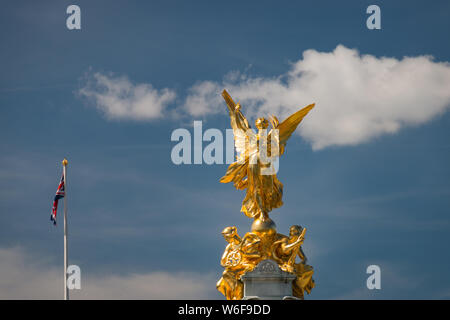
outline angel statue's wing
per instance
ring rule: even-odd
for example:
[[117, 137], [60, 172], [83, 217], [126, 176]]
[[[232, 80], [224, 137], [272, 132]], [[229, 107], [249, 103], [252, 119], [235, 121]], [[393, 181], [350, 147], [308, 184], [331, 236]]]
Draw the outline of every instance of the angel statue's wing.
[[238, 129], [244, 130], [245, 131], [251, 128], [247, 120], [244, 116], [240, 110], [240, 104], [236, 105], [233, 100], [229, 94], [226, 90], [223, 90], [222, 95], [226, 103], [229, 110], [231, 121], [231, 125], [233, 129], [233, 130]]
[[247, 169], [249, 162], [249, 156], [252, 154], [257, 152], [256, 141], [256, 136], [253, 132], [247, 120], [240, 110], [240, 104], [236, 105], [231, 97], [225, 89], [222, 94], [222, 95], [226, 102], [228, 108], [234, 136], [236, 150], [239, 155], [238, 160], [230, 165], [225, 176], [219, 181], [223, 183], [234, 182], [235, 187], [239, 189], [243, 189], [247, 187], [247, 181], [245, 178], [247, 174]]
[[256, 134], [252, 131], [248, 121], [242, 113], [240, 109], [240, 105], [239, 103], [236, 105], [226, 90], [221, 93], [227, 104], [229, 111], [231, 123], [231, 128], [232, 126], [235, 142], [235, 146], [236, 150], [240, 157], [241, 163], [247, 157], [257, 151], [256, 142]]
[[[279, 144], [280, 150], [279, 155], [283, 155], [287, 141], [295, 130], [302, 120], [316, 104], [313, 103], [296, 112], [280, 123], [276, 117], [272, 116], [271, 121], [272, 125], [274, 129], [278, 129], [279, 139]], [[269, 138], [271, 138], [272, 132], [269, 134]]]

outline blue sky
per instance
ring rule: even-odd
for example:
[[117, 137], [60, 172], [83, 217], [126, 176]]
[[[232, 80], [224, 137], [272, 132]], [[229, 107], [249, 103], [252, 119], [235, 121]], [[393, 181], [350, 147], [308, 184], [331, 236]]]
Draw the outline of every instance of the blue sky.
[[[241, 236], [250, 229], [251, 221], [239, 212], [244, 193], [218, 181], [226, 171], [227, 165], [174, 165], [169, 157], [174, 144], [169, 138], [175, 128], [192, 129], [193, 120], [203, 120], [203, 128], [230, 128], [225, 104], [220, 101], [220, 90], [226, 85], [235, 100], [241, 100], [250, 117], [271, 111], [286, 116], [294, 107], [316, 102], [316, 110], [305, 118], [298, 133], [289, 140], [278, 176], [284, 185], [283, 206], [272, 214], [280, 233], [286, 234], [290, 225], [300, 224], [309, 228], [303, 249], [315, 269], [316, 286], [309, 299], [389, 299], [450, 299], [449, 252], [450, 212], [449, 77], [450, 46], [448, 40], [450, 5], [447, 1], [338, 1], [227, 1], [76, 1], [81, 8], [82, 30], [66, 29], [66, 8], [72, 1], [7, 1], [0, 12], [0, 134], [0, 298], [61, 298], [59, 272], [62, 267], [62, 219], [55, 229], [49, 220], [52, 201], [61, 173], [61, 158], [69, 158], [68, 178], [70, 233], [70, 263], [79, 265], [82, 271], [82, 289], [72, 296], [84, 298], [117, 298], [121, 289], [132, 298], [222, 298], [214, 286], [222, 271], [219, 262], [225, 243], [219, 232], [226, 226], [236, 225]], [[116, 95], [106, 85], [111, 84], [135, 87], [142, 85], [150, 98], [170, 91], [176, 96], [167, 103], [145, 105], [152, 113], [145, 115], [128, 103], [137, 97]], [[373, 263], [382, 267], [382, 289], [371, 291], [366, 288], [366, 268]], [[382, 30], [367, 30], [365, 10], [371, 3], [380, 5]], [[393, 63], [386, 88], [378, 88], [379, 82], [370, 82], [386, 64]], [[124, 116], [113, 115], [110, 105], [98, 99], [112, 96], [120, 107], [132, 106]], [[287, 76], [297, 66], [311, 71], [311, 89], [303, 81], [303, 73], [292, 79]], [[351, 118], [353, 127], [349, 135], [340, 124]], [[189, 97], [207, 100], [203, 109], [199, 103], [189, 105]], [[202, 96], [196, 88], [205, 89], [208, 80], [213, 90]], [[341, 109], [343, 117], [335, 120], [330, 116]], [[259, 103], [248, 91], [264, 95]], [[360, 63], [369, 54], [374, 65]], [[368, 87], [353, 75], [369, 81]], [[339, 60], [326, 69], [323, 64]], [[300, 92], [293, 83], [301, 82]]]

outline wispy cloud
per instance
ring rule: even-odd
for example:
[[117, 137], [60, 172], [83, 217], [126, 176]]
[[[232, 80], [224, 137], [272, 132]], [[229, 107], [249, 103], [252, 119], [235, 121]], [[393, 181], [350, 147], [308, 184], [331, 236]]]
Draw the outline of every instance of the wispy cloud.
[[[315, 50], [308, 50], [303, 53], [303, 58], [292, 64], [291, 69], [285, 74], [272, 78], [249, 78], [244, 75], [225, 80], [219, 84], [207, 82], [197, 84], [186, 101], [185, 108], [192, 115], [217, 113], [225, 107], [215, 99], [207, 99], [220, 88], [227, 88], [235, 99], [242, 101], [244, 114], [275, 114], [284, 117], [306, 105], [315, 102], [316, 106], [297, 131], [302, 137], [311, 142], [314, 149], [320, 149], [335, 145], [358, 145], [381, 135], [394, 133], [406, 126], [422, 124], [446, 111], [450, 105], [450, 65], [446, 63], [437, 63], [429, 56], [407, 57], [400, 60], [394, 58], [378, 57], [371, 55], [360, 55], [358, 51], [340, 45], [332, 52], [319, 52]], [[196, 109], [190, 101], [210, 101], [208, 109], [203, 103], [198, 103]]]
[[188, 113], [189, 115], [194, 116], [202, 116], [209, 115], [215, 113], [220, 112], [224, 107], [222, 98], [220, 94], [221, 90], [223, 90], [223, 86], [218, 83], [210, 81], [204, 81], [196, 84], [189, 89], [189, 93], [186, 99], [184, 104], [181, 109]]
[[108, 118], [113, 119], [151, 120], [163, 117], [164, 111], [168, 105], [174, 101], [176, 94], [173, 90], [165, 88], [160, 90], [155, 89], [151, 84], [134, 84], [125, 76], [118, 77], [111, 74], [94, 73], [86, 75], [86, 81], [84, 85], [79, 91], [80, 95], [92, 101], [95, 106]]
[[[360, 55], [358, 51], [339, 45], [333, 52], [319, 52], [315, 50], [305, 50], [302, 58], [293, 63], [286, 73], [271, 78], [251, 77], [235, 72], [228, 73], [221, 82], [209, 81], [200, 81], [188, 89], [187, 96], [182, 104], [169, 114], [178, 116], [201, 117], [219, 113], [225, 113], [226, 109], [220, 95], [223, 88], [227, 88], [234, 99], [243, 103], [243, 113], [249, 116], [276, 114], [282, 119], [306, 105], [315, 102], [316, 106], [298, 129], [298, 133], [305, 139], [310, 142], [315, 150], [331, 146], [357, 145], [369, 141], [378, 136], [395, 133], [404, 127], [422, 124], [447, 111], [450, 105], [450, 64], [446, 62], [434, 62], [431, 56], [405, 57], [401, 59]], [[163, 117], [163, 112], [169, 105], [174, 104], [176, 95], [173, 89], [156, 90], [149, 84], [133, 84], [125, 77], [117, 77], [96, 73], [89, 77], [85, 85], [78, 93], [92, 100], [97, 108], [104, 112], [108, 118], [115, 119], [150, 120]]]
[[[91, 273], [81, 264], [81, 290], [71, 290], [71, 299], [210, 299], [217, 296], [215, 292], [215, 275], [186, 272], [170, 272], [160, 271], [136, 274], [128, 274], [122, 275], [112, 274]], [[21, 248], [16, 247], [12, 248], [0, 248], [0, 299], [62, 299], [62, 267], [57, 268], [46, 259], [33, 255]]]

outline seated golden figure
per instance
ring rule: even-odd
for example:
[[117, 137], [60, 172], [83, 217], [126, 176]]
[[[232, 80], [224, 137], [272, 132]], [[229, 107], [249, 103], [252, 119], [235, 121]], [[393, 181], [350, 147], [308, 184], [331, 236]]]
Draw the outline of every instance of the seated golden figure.
[[[293, 283], [293, 295], [299, 298], [303, 299], [305, 290], [309, 294], [314, 286], [314, 281], [312, 278], [314, 271], [312, 266], [306, 264], [307, 259], [301, 247], [304, 240], [304, 236], [307, 229], [297, 225], [293, 225], [290, 229], [289, 237], [279, 234], [279, 239], [273, 243], [272, 252], [272, 257], [279, 265], [282, 270], [296, 274], [297, 278]], [[296, 263], [297, 256], [301, 259], [300, 263]]]

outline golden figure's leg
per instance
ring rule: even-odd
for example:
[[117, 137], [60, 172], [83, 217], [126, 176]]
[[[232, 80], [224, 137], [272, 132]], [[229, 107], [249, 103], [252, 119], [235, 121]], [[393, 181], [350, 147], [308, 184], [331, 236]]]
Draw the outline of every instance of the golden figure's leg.
[[259, 162], [256, 164], [250, 164], [248, 168], [248, 186], [247, 193], [251, 196], [245, 203], [251, 214], [256, 220], [260, 215], [263, 210], [263, 201], [261, 193], [262, 192], [261, 187], [260, 173]]

